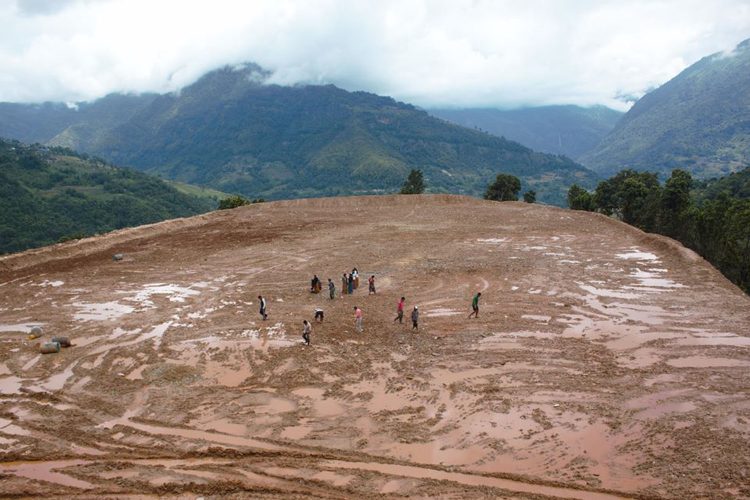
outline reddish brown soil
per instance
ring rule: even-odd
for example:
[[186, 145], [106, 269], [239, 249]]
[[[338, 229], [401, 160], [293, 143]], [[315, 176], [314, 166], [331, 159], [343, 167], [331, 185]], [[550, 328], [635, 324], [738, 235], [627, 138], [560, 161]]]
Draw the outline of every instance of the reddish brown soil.
[[[333, 498], [392, 497], [509, 498], [750, 497], [750, 300], [704, 261], [670, 240], [652, 236], [598, 215], [519, 203], [496, 203], [455, 196], [389, 196], [266, 203], [128, 230], [0, 258], [0, 496], [68, 497], [173, 496], [248, 498], [314, 497]], [[406, 320], [415, 304], [422, 314], [418, 333], [393, 321], [397, 298], [407, 297]], [[319, 306], [325, 310], [325, 322], [313, 325], [312, 347], [301, 345], [301, 323]], [[39, 342], [55, 335], [69, 336], [75, 345], [51, 355], [38, 355]], [[336, 300], [307, 291], [312, 273], [336, 283]], [[356, 265], [363, 275], [353, 296], [340, 296], [340, 276]], [[467, 320], [471, 295], [482, 290], [480, 317]], [[257, 294], [268, 297], [270, 318], [262, 322], [257, 312]], [[364, 310], [364, 334], [353, 330], [354, 305]], [[378, 295], [367, 295], [366, 276], [376, 275]], [[26, 338], [34, 324], [45, 329], [42, 339]]]

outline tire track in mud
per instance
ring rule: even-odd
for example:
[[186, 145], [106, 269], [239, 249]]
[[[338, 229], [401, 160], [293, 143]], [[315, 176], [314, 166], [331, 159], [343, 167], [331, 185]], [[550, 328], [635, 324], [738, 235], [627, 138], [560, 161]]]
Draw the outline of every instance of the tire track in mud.
[[[488, 488], [496, 491], [500, 494], [517, 494], [563, 499], [598, 500], [617, 500], [637, 498], [626, 494], [610, 491], [602, 491], [522, 479], [452, 471], [419, 464], [381, 462], [375, 457], [366, 456], [367, 461], [331, 456], [332, 450], [310, 450], [267, 443], [257, 446], [257, 440], [246, 440], [251, 451], [260, 450], [265, 456], [280, 455], [317, 461], [313, 464], [308, 464], [307, 468], [323, 471], [362, 471], [388, 477], [396, 477], [456, 484], [462, 486]], [[193, 468], [183, 472], [196, 474], [202, 472], [194, 467], [205, 465], [230, 465], [236, 467], [236, 463], [221, 452], [212, 458], [210, 451], [197, 457], [133, 458], [129, 457], [102, 459], [76, 459], [41, 461], [22, 461], [0, 464], [0, 473], [18, 476], [84, 490], [98, 489], [96, 478], [85, 477], [88, 481], [77, 478], [57, 469], [95, 465], [99, 466], [117, 463], [154, 465], [165, 464]], [[212, 441], [221, 444], [228, 444], [226, 439], [222, 437]], [[232, 477], [224, 471], [221, 475], [224, 481]], [[326, 486], [331, 492], [340, 491], [332, 485]], [[170, 435], [176, 435], [173, 428], [165, 428]], [[273, 480], [285, 478], [268, 474]], [[216, 438], [218, 433], [204, 433]], [[242, 454], [249, 450], [237, 450]], [[136, 423], [134, 428], [141, 429]]]

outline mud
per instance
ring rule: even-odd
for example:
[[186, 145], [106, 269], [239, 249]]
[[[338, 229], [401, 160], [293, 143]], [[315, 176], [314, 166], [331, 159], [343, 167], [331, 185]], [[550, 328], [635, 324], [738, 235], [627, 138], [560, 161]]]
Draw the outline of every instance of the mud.
[[[640, 498], [748, 497], [750, 480], [750, 300], [702, 260], [669, 240], [646, 234], [600, 216], [520, 203], [495, 203], [450, 196], [343, 198], [270, 203], [152, 225], [0, 258], [0, 496], [62, 497], [195, 496], [364, 498], [369, 497], [532, 498]], [[356, 266], [364, 277], [375, 273], [378, 293], [368, 297], [366, 286], [340, 297], [340, 275]], [[309, 279], [314, 273], [337, 284], [337, 298], [308, 293]], [[70, 337], [74, 347], [41, 357], [38, 344], [58, 335]], [[312, 346], [302, 346], [301, 319], [311, 320], [316, 306], [325, 310], [325, 322], [313, 322]], [[479, 319], [467, 319], [471, 296], [482, 291]], [[407, 297], [404, 325], [393, 322], [397, 299]], [[364, 333], [355, 333], [352, 309], [356, 305], [364, 311]], [[257, 295], [268, 297], [269, 320], [263, 321], [257, 313]], [[415, 304], [421, 311], [419, 331], [412, 331], [409, 313]], [[41, 339], [27, 339], [31, 327], [44, 327]], [[113, 253], [127, 253], [128, 260], [111, 261]]]

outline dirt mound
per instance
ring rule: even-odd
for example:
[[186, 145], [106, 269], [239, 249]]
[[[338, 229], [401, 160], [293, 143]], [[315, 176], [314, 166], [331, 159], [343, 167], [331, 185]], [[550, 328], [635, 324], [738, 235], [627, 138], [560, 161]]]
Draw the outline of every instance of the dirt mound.
[[[391, 497], [512, 498], [537, 495], [561, 498], [749, 496], [750, 402], [746, 377], [750, 362], [750, 301], [711, 267], [678, 244], [597, 215], [523, 203], [499, 203], [447, 195], [336, 198], [265, 203], [122, 231], [0, 258], [0, 472], [0, 496], [75, 496], [176, 495], [262, 497]], [[39, 355], [38, 343], [66, 335], [74, 345], [55, 354]], [[302, 346], [302, 319], [312, 320], [316, 307], [326, 311], [323, 323], [313, 321], [312, 346]], [[341, 275], [358, 267], [361, 285], [352, 294], [341, 295]], [[471, 297], [481, 290], [479, 319], [468, 319]], [[397, 299], [406, 296], [404, 324], [394, 321]], [[353, 306], [364, 311], [364, 333], [355, 332]], [[323, 294], [308, 292], [313, 273], [324, 281]], [[268, 321], [258, 315], [258, 294], [268, 300]], [[410, 312], [419, 305], [419, 329], [411, 329]], [[375, 275], [377, 294], [367, 295], [367, 277]], [[39, 324], [45, 335], [31, 341], [27, 332]], [[328, 299], [327, 278], [336, 284], [335, 300]]]

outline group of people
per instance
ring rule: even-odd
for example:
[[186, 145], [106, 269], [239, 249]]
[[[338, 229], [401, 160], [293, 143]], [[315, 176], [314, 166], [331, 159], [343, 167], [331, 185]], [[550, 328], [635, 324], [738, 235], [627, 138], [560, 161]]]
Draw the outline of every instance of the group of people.
[[[359, 276], [356, 266], [351, 273], [342, 275], [342, 295], [352, 294], [359, 284]], [[357, 306], [353, 306], [354, 314], [354, 324], [357, 332], [362, 333], [363, 329], [363, 311]], [[396, 316], [393, 321], [403, 323], [404, 312], [406, 299], [402, 296], [396, 305]], [[471, 304], [472, 310], [468, 317], [478, 318], [479, 312], [479, 303], [482, 293], [478, 292], [473, 296]], [[306, 345], [310, 345], [312, 329], [311, 323], [304, 319], [303, 324], [303, 331], [302, 336]], [[419, 310], [416, 304], [411, 311], [412, 330], [419, 330]], [[266, 299], [259, 294], [259, 313], [264, 321], [268, 318]], [[311, 293], [321, 293], [323, 284], [315, 274], [311, 281]], [[324, 310], [318, 306], [314, 312], [315, 321], [321, 323], [324, 319]], [[375, 277], [373, 274], [368, 280], [369, 294], [376, 294]], [[335, 297], [335, 285], [329, 277], [328, 284], [329, 296], [332, 301]]]
[[[356, 267], [349, 273], [343, 273], [341, 279], [341, 296], [353, 294], [355, 290], [359, 287], [360, 278]], [[310, 293], [322, 293], [322, 282], [318, 277], [316, 273], [311, 280]], [[368, 279], [368, 295], [376, 294], [375, 276], [371, 275]], [[327, 284], [330, 299], [334, 300], [336, 296], [336, 286], [330, 277]]]

